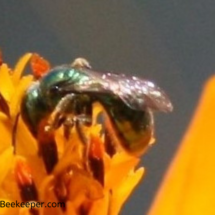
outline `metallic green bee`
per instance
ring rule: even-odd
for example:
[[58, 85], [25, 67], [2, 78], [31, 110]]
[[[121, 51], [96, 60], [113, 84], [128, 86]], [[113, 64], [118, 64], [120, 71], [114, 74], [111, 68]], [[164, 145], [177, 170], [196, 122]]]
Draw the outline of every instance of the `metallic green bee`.
[[27, 91], [23, 99], [21, 107], [21, 114], [24, 121], [33, 135], [38, 137], [42, 122], [49, 117], [51, 113], [55, 113], [54, 119], [48, 127], [56, 129], [63, 124], [69, 127], [76, 126], [80, 132], [79, 125], [86, 125], [90, 126], [92, 122], [92, 106], [95, 102], [99, 102], [104, 108], [106, 115], [105, 125], [109, 134], [114, 138], [115, 142], [129, 153], [135, 156], [140, 156], [146, 150], [149, 145], [150, 140], [153, 135], [154, 127], [152, 111], [170, 112], [173, 108], [171, 102], [163, 91], [156, 85], [152, 82], [132, 76], [128, 76], [123, 74], [103, 73], [93, 71], [87, 62], [82, 60], [81, 63], [76, 63], [72, 65], [63, 65], [54, 68], [45, 75], [39, 80], [34, 83]]

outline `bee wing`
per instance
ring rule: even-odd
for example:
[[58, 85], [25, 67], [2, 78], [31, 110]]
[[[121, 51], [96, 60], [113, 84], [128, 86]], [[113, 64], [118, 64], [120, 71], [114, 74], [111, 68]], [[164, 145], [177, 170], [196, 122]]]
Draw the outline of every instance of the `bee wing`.
[[68, 80], [59, 84], [58, 82], [58, 90], [60, 90], [63, 94], [68, 93], [78, 92], [81, 93], [96, 93], [100, 94], [117, 95], [114, 93], [114, 89], [119, 87], [119, 85], [117, 81], [110, 79], [112, 78], [107, 78], [106, 73], [103, 73], [97, 72], [87, 68], [79, 68], [78, 74], [83, 77], [79, 79], [78, 75], [77, 77], [78, 77], [77, 81], [72, 80]]
[[127, 105], [133, 109], [138, 110], [145, 110], [145, 108], [149, 108], [155, 110], [166, 112], [170, 112], [173, 108], [171, 103], [165, 92], [154, 83], [150, 81], [132, 76], [127, 76], [123, 74], [107, 73], [102, 73], [87, 69], [83, 69], [82, 72], [87, 74], [89, 78], [81, 83], [74, 84], [73, 87], [76, 90], [82, 92], [91, 92], [106, 93], [115, 95], [122, 99]]
[[150, 81], [142, 79], [135, 77], [130, 77], [124, 76], [120, 78], [119, 83], [121, 90], [119, 91], [126, 92], [120, 95], [119, 95], [124, 102], [125, 102], [133, 108], [135, 109], [142, 110], [147, 107], [151, 109], [165, 112], [169, 112], [172, 111], [173, 107], [168, 97], [164, 91], [158, 86], [154, 83]]

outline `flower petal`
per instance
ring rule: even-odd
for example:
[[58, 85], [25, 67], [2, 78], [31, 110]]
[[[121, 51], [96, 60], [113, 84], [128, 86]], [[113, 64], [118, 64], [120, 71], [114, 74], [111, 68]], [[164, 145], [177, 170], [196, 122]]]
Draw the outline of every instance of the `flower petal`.
[[24, 93], [28, 87], [29, 87], [33, 80], [33, 76], [31, 75], [30, 75], [23, 77], [18, 83], [17, 88], [16, 86], [16, 90], [13, 94], [11, 98], [10, 111], [11, 116], [14, 117], [16, 116], [19, 111], [21, 101], [24, 94]]
[[0, 184], [2, 184], [2, 183], [10, 169], [11, 169], [13, 161], [13, 147], [10, 147], [4, 151], [0, 154], [0, 165], [1, 163], [0, 168]]
[[98, 200], [94, 201], [92, 207], [91, 207], [89, 215], [114, 215], [109, 213], [109, 209], [110, 205], [109, 206], [110, 200], [110, 195], [109, 191], [107, 191], [104, 193], [104, 197]]
[[110, 213], [111, 215], [115, 215], [119, 214], [121, 208], [123, 204], [129, 196], [137, 184], [138, 184], [142, 177], [144, 172], [144, 168], [139, 168], [138, 170], [134, 172], [132, 171], [126, 178], [123, 182], [118, 188], [119, 189], [114, 189], [112, 195], [110, 206]]
[[7, 116], [2, 114], [1, 112], [0, 115], [0, 122], [1, 120], [0, 127], [1, 134], [0, 137], [0, 153], [12, 145], [12, 136], [11, 127], [10, 129], [11, 125], [11, 122], [9, 121]]
[[30, 155], [36, 155], [38, 152], [38, 148], [37, 144], [35, 140], [32, 136], [28, 130], [26, 126], [22, 120], [23, 119], [19, 119], [16, 134], [16, 150], [17, 154], [25, 156]]
[[2, 95], [7, 102], [9, 102], [12, 95], [14, 91], [14, 86], [11, 80], [10, 71], [10, 70], [6, 64], [2, 64], [0, 67], [0, 91]]
[[26, 67], [27, 62], [28, 63], [32, 56], [32, 53], [28, 53], [23, 56], [21, 58], [16, 65], [14, 70], [12, 74], [12, 78], [14, 86], [16, 86], [18, 83], [21, 77], [25, 67]]
[[114, 189], [120, 185], [125, 177], [130, 171], [132, 169], [138, 164], [139, 160], [138, 158], [130, 156], [126, 153], [125, 152], [121, 152], [114, 155], [112, 159], [108, 162], [107, 161], [105, 162], [106, 164], [110, 162], [109, 167], [106, 167], [105, 173], [106, 171], [105, 180], [105, 186], [108, 188]]
[[215, 189], [215, 76], [210, 79], [206, 86], [193, 119], [177, 153], [163, 181], [162, 185], [148, 214], [151, 215], [165, 215], [169, 214], [180, 215], [200, 215], [204, 214], [211, 215], [215, 215], [215, 197], [214, 193]]

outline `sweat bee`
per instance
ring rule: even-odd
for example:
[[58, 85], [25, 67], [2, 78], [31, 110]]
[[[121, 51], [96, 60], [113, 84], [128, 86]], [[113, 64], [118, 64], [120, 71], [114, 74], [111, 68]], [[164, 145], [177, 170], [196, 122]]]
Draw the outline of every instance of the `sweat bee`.
[[[48, 128], [56, 129], [62, 125], [66, 125], [70, 127], [76, 126], [84, 143], [84, 138], [79, 128], [80, 125], [90, 126], [92, 123], [92, 111], [94, 102], [99, 102], [103, 107], [106, 114], [105, 123], [107, 130], [111, 135], [115, 141], [119, 145], [126, 151], [132, 155], [139, 156], [146, 150], [153, 135], [154, 129], [153, 111], [171, 112], [173, 108], [171, 103], [164, 91], [153, 82], [133, 76], [128, 76], [124, 74], [120, 74], [96, 72], [92, 69], [87, 61], [83, 59], [75, 61], [72, 65], [63, 65], [52, 68], [50, 71], [32, 85], [26, 92], [22, 101], [21, 108], [21, 115], [33, 136], [37, 137], [40, 136], [40, 128], [44, 121], [49, 117], [51, 113], [55, 112], [54, 119]], [[53, 168], [53, 163], [57, 162], [57, 156], [51, 161], [45, 161], [49, 173]], [[47, 153], [47, 148], [44, 152]]]

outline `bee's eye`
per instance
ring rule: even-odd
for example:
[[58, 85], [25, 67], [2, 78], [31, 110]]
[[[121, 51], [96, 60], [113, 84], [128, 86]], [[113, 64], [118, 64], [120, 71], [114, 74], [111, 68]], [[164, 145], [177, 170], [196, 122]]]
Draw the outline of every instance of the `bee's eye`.
[[59, 86], [55, 85], [55, 86], [50, 87], [49, 92], [50, 94], [54, 94], [59, 93], [60, 89], [59, 90]]

